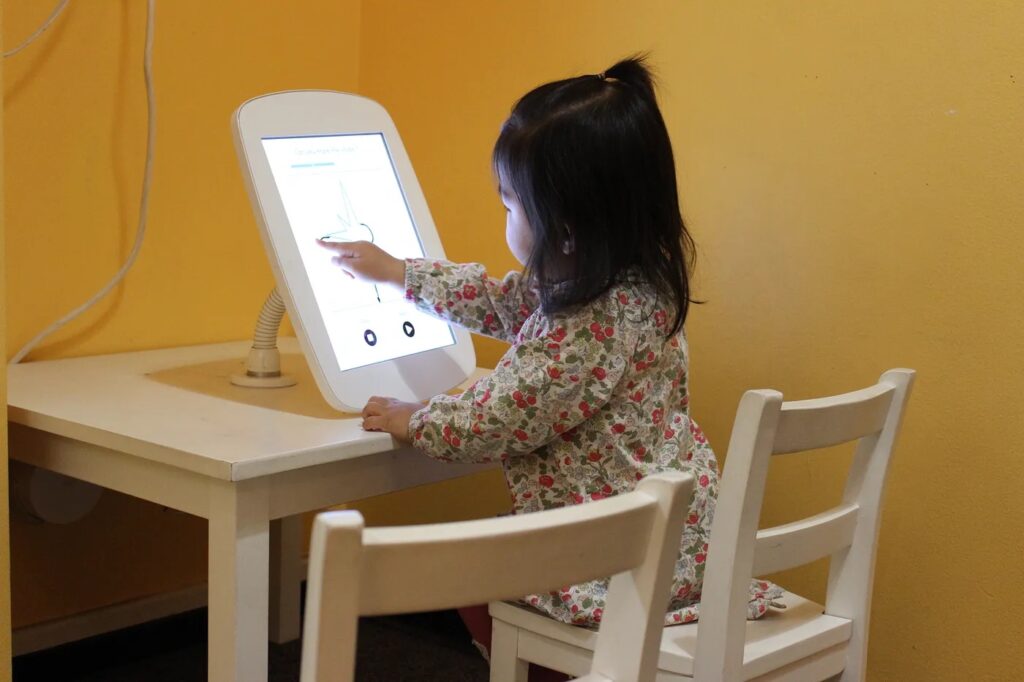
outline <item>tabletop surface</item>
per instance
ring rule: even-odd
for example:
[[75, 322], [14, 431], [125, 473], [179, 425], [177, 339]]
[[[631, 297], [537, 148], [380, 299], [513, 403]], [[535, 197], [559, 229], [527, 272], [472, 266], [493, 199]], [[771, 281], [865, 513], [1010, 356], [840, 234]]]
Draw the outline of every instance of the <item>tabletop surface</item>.
[[[25, 363], [8, 366], [8, 418], [12, 422], [224, 480], [241, 480], [394, 449], [397, 445], [388, 434], [363, 432], [359, 415], [338, 412], [324, 401], [295, 339], [279, 339], [283, 371], [297, 377], [299, 383], [289, 388], [243, 388], [230, 384], [230, 374], [244, 372], [244, 361], [250, 345], [248, 341]], [[485, 372], [479, 369], [467, 383]]]

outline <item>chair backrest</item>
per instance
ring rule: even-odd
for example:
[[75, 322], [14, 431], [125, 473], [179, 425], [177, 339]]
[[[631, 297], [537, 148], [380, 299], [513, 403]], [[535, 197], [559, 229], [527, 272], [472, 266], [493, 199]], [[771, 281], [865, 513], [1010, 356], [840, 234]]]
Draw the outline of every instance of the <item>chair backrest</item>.
[[[741, 680], [749, 584], [752, 578], [831, 556], [825, 612], [854, 621], [846, 669], [864, 665], [881, 502], [890, 458], [914, 377], [913, 370], [895, 369], [884, 373], [876, 385], [858, 391], [820, 399], [784, 402], [780, 393], [768, 390], [748, 391], [741, 400], [732, 432], [711, 533], [702, 594], [695, 667], [697, 680]], [[822, 448], [858, 440], [841, 503], [828, 511], [780, 526], [758, 530], [770, 456]], [[856, 670], [850, 679], [864, 679]]]
[[366, 529], [357, 511], [329, 512], [318, 515], [314, 523], [308, 577], [301, 677], [302, 682], [353, 680], [358, 616], [422, 611], [479, 604], [498, 599], [512, 598], [613, 575], [592, 670], [610, 680], [653, 680], [663, 620], [683, 525], [693, 492], [693, 477], [672, 471], [642, 479], [635, 491], [603, 500], [550, 511], [492, 519], [443, 524]]

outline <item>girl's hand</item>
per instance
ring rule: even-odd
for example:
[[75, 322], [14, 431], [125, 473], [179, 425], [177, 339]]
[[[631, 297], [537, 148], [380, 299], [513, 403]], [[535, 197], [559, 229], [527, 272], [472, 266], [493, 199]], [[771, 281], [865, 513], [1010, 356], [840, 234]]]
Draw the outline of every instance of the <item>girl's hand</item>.
[[362, 411], [363, 422], [362, 429], [369, 431], [386, 431], [401, 442], [410, 442], [409, 423], [412, 414], [423, 407], [423, 403], [414, 403], [402, 402], [392, 398], [372, 396]]
[[405, 262], [392, 256], [372, 243], [364, 241], [346, 242], [340, 243], [317, 240], [321, 246], [335, 253], [332, 261], [341, 267], [348, 276], [359, 281], [375, 284], [391, 284], [400, 288], [404, 286], [405, 278]]

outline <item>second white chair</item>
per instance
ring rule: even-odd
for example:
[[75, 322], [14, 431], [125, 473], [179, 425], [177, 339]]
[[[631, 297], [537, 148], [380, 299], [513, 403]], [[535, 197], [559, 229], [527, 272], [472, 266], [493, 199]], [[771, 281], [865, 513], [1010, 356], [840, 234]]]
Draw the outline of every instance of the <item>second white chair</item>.
[[313, 528], [303, 641], [301, 677], [302, 682], [344, 682], [353, 680], [358, 616], [424, 611], [470, 605], [554, 589], [560, 586], [612, 575], [604, 626], [585, 671], [592, 682], [646, 682], [653, 679], [663, 617], [686, 511], [692, 501], [693, 477], [675, 472], [653, 476], [641, 482], [635, 491], [609, 499], [551, 511], [479, 521], [363, 530], [362, 516], [352, 510], [319, 514]]
[[[711, 534], [698, 623], [667, 627], [662, 632], [657, 681], [696, 679], [702, 682], [753, 680], [822, 680], [838, 675], [846, 682], [865, 679], [867, 640], [880, 509], [890, 457], [915, 372], [899, 369], [884, 373], [877, 384], [859, 391], [821, 399], [785, 402], [777, 391], [748, 391], [741, 400], [733, 427]], [[497, 601], [489, 606], [494, 625], [491, 682], [525, 682], [526, 661], [576, 675], [587, 671], [592, 652], [602, 633], [562, 624], [529, 609]], [[839, 506], [796, 522], [757, 531], [771, 455], [823, 448], [859, 440]], [[758, 621], [745, 621], [750, 578], [806, 564], [823, 557], [831, 557], [826, 603], [823, 607], [788, 591], [779, 601], [788, 607], [782, 612], [771, 611]]]

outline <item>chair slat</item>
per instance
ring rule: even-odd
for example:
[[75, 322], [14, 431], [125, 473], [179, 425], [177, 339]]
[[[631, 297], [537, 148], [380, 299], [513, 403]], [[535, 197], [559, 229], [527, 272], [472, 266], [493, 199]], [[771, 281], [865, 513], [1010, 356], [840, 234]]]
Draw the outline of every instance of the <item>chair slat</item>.
[[[543, 514], [523, 514], [510, 530], [510, 518], [415, 526], [368, 529], [364, 532], [364, 549], [360, 583], [360, 614], [378, 615], [432, 610], [453, 607], [453, 596], [467, 606], [510, 596], [549, 590], [553, 584], [572, 584], [613, 575], [637, 565], [644, 557], [657, 504], [652, 497], [632, 494], [603, 501], [597, 514], [592, 505], [582, 505]], [[406, 585], [410, 566], [416, 565], [416, 582], [424, 586], [422, 590], [410, 590]], [[542, 544], [537, 547], [537, 536], [552, 532]], [[473, 576], [488, 576], [489, 580], [476, 580]]]
[[783, 404], [776, 432], [773, 454], [782, 454], [829, 447], [847, 442], [882, 431], [895, 390], [892, 385], [878, 384], [865, 389], [827, 398], [787, 402]]
[[859, 508], [857, 504], [844, 504], [823, 513], [794, 522], [762, 530], [757, 533], [753, 571], [753, 575], [759, 576], [806, 564], [831, 554], [851, 545], [858, 518]]

